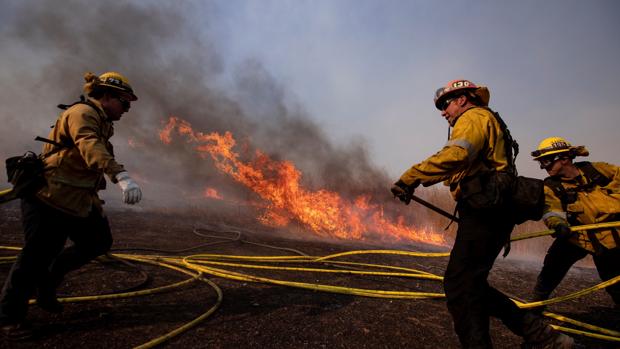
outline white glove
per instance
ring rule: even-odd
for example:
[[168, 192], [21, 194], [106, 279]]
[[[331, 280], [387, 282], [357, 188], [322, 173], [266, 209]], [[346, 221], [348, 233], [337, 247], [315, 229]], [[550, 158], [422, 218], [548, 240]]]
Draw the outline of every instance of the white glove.
[[117, 183], [120, 187], [122, 191], [123, 197], [123, 203], [132, 205], [138, 203], [142, 197], [142, 193], [140, 188], [136, 182], [129, 176], [128, 172], [124, 171], [116, 175]]

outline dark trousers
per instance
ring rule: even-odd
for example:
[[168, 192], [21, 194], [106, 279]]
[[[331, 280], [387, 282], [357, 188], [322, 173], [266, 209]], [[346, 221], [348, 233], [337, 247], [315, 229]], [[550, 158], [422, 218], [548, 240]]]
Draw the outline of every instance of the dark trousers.
[[[548, 298], [552, 292], [560, 283], [574, 263], [587, 256], [588, 252], [584, 249], [571, 243], [565, 239], [557, 238], [550, 247], [545, 257], [543, 267], [538, 277], [534, 292], [536, 300], [543, 300]], [[601, 253], [593, 255], [593, 260], [601, 279], [605, 281], [620, 275], [620, 246], [613, 249], [600, 251]], [[620, 282], [606, 288], [616, 305], [620, 305]]]
[[451, 252], [449, 261], [444, 278], [444, 288], [447, 299], [447, 307], [453, 318], [454, 327], [463, 348], [493, 348], [489, 334], [489, 316], [498, 317], [513, 333], [523, 336], [523, 317], [526, 313], [521, 309], [505, 295], [489, 285], [487, 279], [496, 258], [504, 245], [508, 240], [514, 225], [509, 217], [509, 212], [502, 209], [474, 209], [467, 207], [464, 203], [459, 203], [459, 214], [460, 220], [456, 240]]
[[[109, 250], [112, 244], [112, 237], [107, 219], [94, 209], [87, 218], [69, 215], [47, 205], [33, 197], [22, 199], [21, 205], [24, 236], [24, 246], [12, 267], [4, 285], [0, 299], [0, 319], [6, 322], [23, 320], [26, 316], [29, 298], [34, 295], [36, 291], [45, 288], [55, 289], [61, 282], [65, 274], [82, 266], [96, 257], [105, 253]], [[65, 248], [67, 237], [71, 240], [72, 244]]]

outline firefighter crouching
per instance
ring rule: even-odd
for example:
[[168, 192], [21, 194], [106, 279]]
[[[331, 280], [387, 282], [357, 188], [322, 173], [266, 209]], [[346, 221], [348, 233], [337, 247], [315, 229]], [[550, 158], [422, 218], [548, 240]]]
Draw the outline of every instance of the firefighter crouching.
[[[580, 232], [572, 232], [568, 226], [600, 223], [620, 220], [620, 167], [602, 162], [573, 162], [576, 156], [586, 156], [590, 153], [582, 146], [573, 146], [563, 138], [551, 137], [542, 141], [532, 155], [540, 164], [541, 169], [545, 169], [549, 175], [545, 180], [545, 213], [543, 217], [545, 224], [556, 232], [552, 235], [556, 237], [546, 254], [543, 266], [534, 289], [534, 301], [546, 300], [558, 285], [575, 262], [591, 254], [600, 277], [605, 281], [620, 275], [620, 237], [618, 229], [614, 228]], [[620, 283], [605, 288], [619, 309], [620, 307]]]
[[[130, 102], [138, 100], [125, 76], [110, 71], [99, 76], [89, 73], [85, 75], [84, 93], [89, 97], [68, 107], [59, 116], [49, 135], [41, 155], [44, 159], [45, 169], [45, 185], [33, 194], [22, 198], [21, 203], [24, 246], [13, 266], [4, 285], [0, 299], [0, 320], [3, 334], [10, 339], [23, 339], [32, 336], [32, 330], [26, 319], [29, 298], [36, 295], [37, 305], [47, 311], [57, 313], [63, 310], [56, 297], [56, 289], [60, 284], [65, 274], [82, 266], [98, 256], [106, 253], [112, 245], [112, 235], [97, 192], [106, 186], [104, 174], [121, 188], [124, 204], [135, 204], [141, 200], [141, 190], [122, 165], [116, 161], [112, 145], [109, 141], [113, 134], [113, 122], [119, 120], [130, 109]], [[65, 248], [67, 238], [73, 243]]]
[[436, 91], [435, 105], [453, 129], [447, 144], [438, 152], [405, 172], [391, 189], [393, 194], [406, 203], [410, 201], [415, 188], [421, 185], [428, 186], [444, 181], [457, 201], [459, 224], [456, 238], [444, 277], [444, 285], [448, 309], [452, 316], [456, 333], [463, 348], [493, 348], [489, 333], [489, 316], [497, 317], [514, 333], [524, 338], [524, 347], [573, 348], [573, 339], [554, 330], [533, 313], [522, 310], [505, 295], [488, 284], [487, 278], [497, 256], [509, 238], [514, 225], [511, 211], [506, 202], [493, 193], [498, 192], [491, 185], [500, 185], [503, 179], [514, 177], [516, 171], [512, 154], [515, 144], [499, 114], [488, 108], [490, 94], [488, 89], [466, 80], [454, 80]]

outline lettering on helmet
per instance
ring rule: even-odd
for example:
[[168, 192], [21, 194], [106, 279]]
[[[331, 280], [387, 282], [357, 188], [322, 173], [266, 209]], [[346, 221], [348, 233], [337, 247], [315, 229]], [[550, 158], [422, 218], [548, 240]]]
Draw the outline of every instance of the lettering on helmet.
[[122, 86], [122, 82], [118, 79], [110, 77], [109, 77], [103, 82], [115, 85]]
[[469, 87], [471, 84], [469, 81], [465, 80], [460, 80], [452, 83], [452, 87], [455, 88]]
[[569, 146], [566, 142], [562, 141], [555, 141], [557, 142], [552, 142], [551, 147], [549, 148], [554, 149], [562, 149], [569, 148]]

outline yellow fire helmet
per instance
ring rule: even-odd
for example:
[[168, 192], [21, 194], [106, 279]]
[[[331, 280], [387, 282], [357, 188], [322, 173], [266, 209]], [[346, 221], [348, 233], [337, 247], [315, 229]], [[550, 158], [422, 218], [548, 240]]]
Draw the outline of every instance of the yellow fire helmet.
[[482, 106], [488, 106], [490, 98], [490, 92], [486, 86], [479, 86], [472, 82], [464, 79], [457, 79], [449, 82], [444, 86], [436, 90], [434, 100], [436, 108], [440, 110], [446, 109], [443, 105], [445, 101], [459, 92], [470, 91], [478, 98]]
[[99, 88], [106, 88], [120, 92], [130, 101], [135, 101], [138, 99], [133, 90], [127, 78], [119, 73], [115, 72], [106, 72], [97, 77], [96, 75], [88, 71], [84, 76], [86, 82], [84, 86], [84, 91], [87, 95]]
[[589, 154], [588, 150], [583, 146], [573, 146], [567, 141], [563, 138], [559, 137], [550, 137], [541, 141], [537, 149], [531, 153], [535, 161], [545, 156], [563, 153], [570, 153], [566, 155], [569, 155], [570, 157], [581, 156], [588, 156]]

